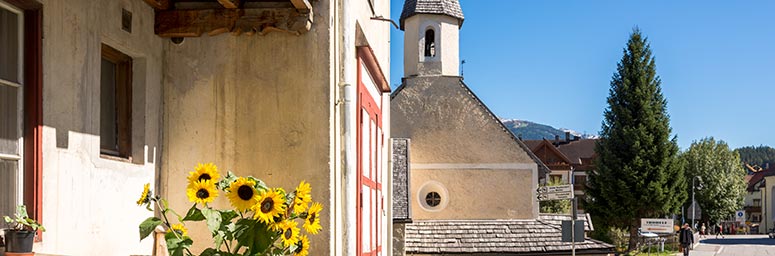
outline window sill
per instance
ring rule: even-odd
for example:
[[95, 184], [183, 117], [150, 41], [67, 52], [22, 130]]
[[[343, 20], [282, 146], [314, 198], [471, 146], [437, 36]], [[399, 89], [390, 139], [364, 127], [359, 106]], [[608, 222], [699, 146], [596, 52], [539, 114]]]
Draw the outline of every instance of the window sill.
[[100, 156], [100, 158], [108, 160], [110, 160], [128, 163], [133, 163], [131, 157], [123, 157], [112, 155], [101, 153]]

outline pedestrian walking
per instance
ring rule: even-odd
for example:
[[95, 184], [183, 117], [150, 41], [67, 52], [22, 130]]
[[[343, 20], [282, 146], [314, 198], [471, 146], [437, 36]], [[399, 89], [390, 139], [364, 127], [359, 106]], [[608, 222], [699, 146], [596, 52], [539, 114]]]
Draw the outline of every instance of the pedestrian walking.
[[684, 256], [688, 256], [691, 246], [694, 242], [693, 235], [693, 233], [688, 223], [685, 223], [679, 234], [679, 241], [681, 245], [683, 253]]
[[706, 232], [706, 228], [705, 223], [702, 223], [700, 230], [700, 238], [706, 238], [707, 236]]
[[720, 234], [723, 240], [724, 237], [725, 238], [723, 234], [723, 229], [721, 224], [719, 223], [718, 223], [715, 228], [716, 235], [715, 238], [717, 239]]

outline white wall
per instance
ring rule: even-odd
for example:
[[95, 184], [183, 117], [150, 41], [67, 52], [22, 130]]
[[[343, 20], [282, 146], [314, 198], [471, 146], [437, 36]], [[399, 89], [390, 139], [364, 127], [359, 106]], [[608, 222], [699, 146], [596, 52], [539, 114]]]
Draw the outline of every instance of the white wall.
[[[404, 22], [405, 26], [404, 35], [404, 77], [434, 75], [455, 76], [459, 76], [459, 22], [457, 18], [444, 15], [424, 14], [417, 14], [408, 18]], [[424, 56], [425, 33], [428, 28], [433, 29], [435, 33], [436, 53], [436, 57], [428, 57]]]
[[[43, 2], [43, 167], [43, 223], [48, 230], [43, 235], [43, 242], [35, 244], [37, 253], [61, 255], [113, 255], [150, 254], [152, 239], [139, 243], [138, 223], [154, 214], [135, 204], [145, 183], [157, 184], [156, 175], [160, 158], [160, 146], [162, 54], [162, 39], [153, 34], [153, 11], [144, 1], [124, 0], [102, 0], [98, 3], [90, 0], [48, 0]], [[133, 57], [133, 83], [132, 162], [106, 159], [99, 155], [100, 73], [101, 43], [107, 44]], [[133, 12], [132, 34], [121, 30], [121, 8]]]

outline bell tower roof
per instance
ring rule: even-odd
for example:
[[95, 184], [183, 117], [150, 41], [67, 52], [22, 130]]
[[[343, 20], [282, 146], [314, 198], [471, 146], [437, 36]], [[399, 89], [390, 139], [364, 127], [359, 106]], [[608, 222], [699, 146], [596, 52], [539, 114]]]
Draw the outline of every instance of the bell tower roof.
[[404, 21], [408, 18], [417, 14], [432, 14], [447, 15], [455, 18], [459, 21], [459, 25], [461, 28], [464, 20], [463, 13], [458, 0], [405, 0], [402, 12], [399, 21], [401, 30], [404, 30]]

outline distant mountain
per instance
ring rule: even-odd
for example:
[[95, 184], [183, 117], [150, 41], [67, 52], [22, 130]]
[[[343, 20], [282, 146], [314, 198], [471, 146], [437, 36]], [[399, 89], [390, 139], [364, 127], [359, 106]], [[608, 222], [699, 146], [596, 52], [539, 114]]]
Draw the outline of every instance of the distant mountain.
[[555, 136], [559, 136], [561, 140], [565, 140], [565, 132], [570, 132], [571, 136], [578, 136], [585, 139], [592, 138], [597, 138], [597, 135], [585, 134], [569, 129], [559, 128], [555, 128], [551, 126], [532, 122], [523, 120], [511, 119], [500, 119], [511, 132], [517, 136], [521, 136], [525, 140], [539, 140], [545, 138], [548, 140], [554, 140]]

